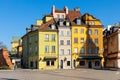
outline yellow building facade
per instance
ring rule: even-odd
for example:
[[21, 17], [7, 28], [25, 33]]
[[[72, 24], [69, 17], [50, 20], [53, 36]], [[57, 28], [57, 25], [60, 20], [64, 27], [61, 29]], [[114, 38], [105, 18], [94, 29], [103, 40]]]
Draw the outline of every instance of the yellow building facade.
[[72, 55], [73, 69], [74, 67], [79, 68], [79, 67], [82, 68], [99, 68], [103, 67], [103, 37], [102, 35], [103, 27], [100, 21], [101, 20], [99, 20], [95, 18], [92, 15], [87, 14], [83, 15], [80, 19], [80, 23], [78, 26], [77, 23], [72, 25]]
[[11, 48], [11, 54], [17, 54], [17, 48], [19, 44], [19, 41], [21, 37], [17, 36], [13, 36], [15, 37], [12, 37]]
[[39, 69], [57, 69], [58, 67], [58, 45], [57, 41], [58, 41], [57, 35], [57, 31], [39, 31], [39, 61], [40, 59], [39, 65]]

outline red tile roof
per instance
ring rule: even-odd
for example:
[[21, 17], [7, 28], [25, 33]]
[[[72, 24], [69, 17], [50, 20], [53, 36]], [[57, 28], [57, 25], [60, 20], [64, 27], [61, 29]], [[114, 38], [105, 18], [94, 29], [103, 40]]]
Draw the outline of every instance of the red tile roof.
[[44, 24], [42, 24], [39, 28], [39, 30], [49, 30], [50, 29], [50, 25], [55, 22], [54, 21], [52, 18], [51, 20], [50, 20]]
[[75, 25], [74, 20], [77, 18], [82, 16], [80, 12], [80, 11], [69, 10], [67, 17], [68, 17], [72, 25]]
[[65, 13], [65, 11], [63, 10], [55, 10], [56, 13]]

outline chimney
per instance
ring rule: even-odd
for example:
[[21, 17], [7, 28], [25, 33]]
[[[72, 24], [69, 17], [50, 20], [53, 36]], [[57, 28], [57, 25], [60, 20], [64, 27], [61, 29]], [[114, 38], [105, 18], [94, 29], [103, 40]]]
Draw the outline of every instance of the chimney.
[[52, 9], [52, 14], [56, 13], [55, 12], [55, 6], [53, 4]]
[[68, 14], [68, 7], [66, 5], [64, 8], [66, 14]]
[[31, 28], [26, 28], [26, 33], [27, 33], [31, 31]]
[[77, 7], [73, 10], [76, 11], [80, 11], [80, 9], [81, 8]]

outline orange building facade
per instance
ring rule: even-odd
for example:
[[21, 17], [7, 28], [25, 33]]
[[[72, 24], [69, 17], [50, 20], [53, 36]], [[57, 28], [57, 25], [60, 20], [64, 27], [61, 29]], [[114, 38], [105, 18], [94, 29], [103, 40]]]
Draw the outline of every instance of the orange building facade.
[[6, 48], [2, 48], [1, 50], [0, 48], [0, 66], [7, 66], [12, 67], [13, 65], [8, 55], [8, 50]]

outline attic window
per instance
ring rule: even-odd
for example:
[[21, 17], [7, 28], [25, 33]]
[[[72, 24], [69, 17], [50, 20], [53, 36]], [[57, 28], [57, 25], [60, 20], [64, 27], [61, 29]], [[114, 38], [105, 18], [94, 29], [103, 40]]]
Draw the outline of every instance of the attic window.
[[76, 20], [77, 25], [81, 25], [81, 19], [77, 19], [77, 22]]
[[57, 16], [58, 20], [60, 17], [59, 13]]
[[89, 25], [94, 25], [95, 24], [92, 20], [91, 22], [90, 20]]
[[63, 22], [61, 21], [59, 22], [60, 26], [63, 26]]
[[70, 24], [67, 20], [66, 22], [66, 26], [69, 26]]
[[55, 29], [55, 25], [53, 24], [51, 24], [51, 29]]
[[64, 15], [62, 15], [62, 19], [64, 19]]

